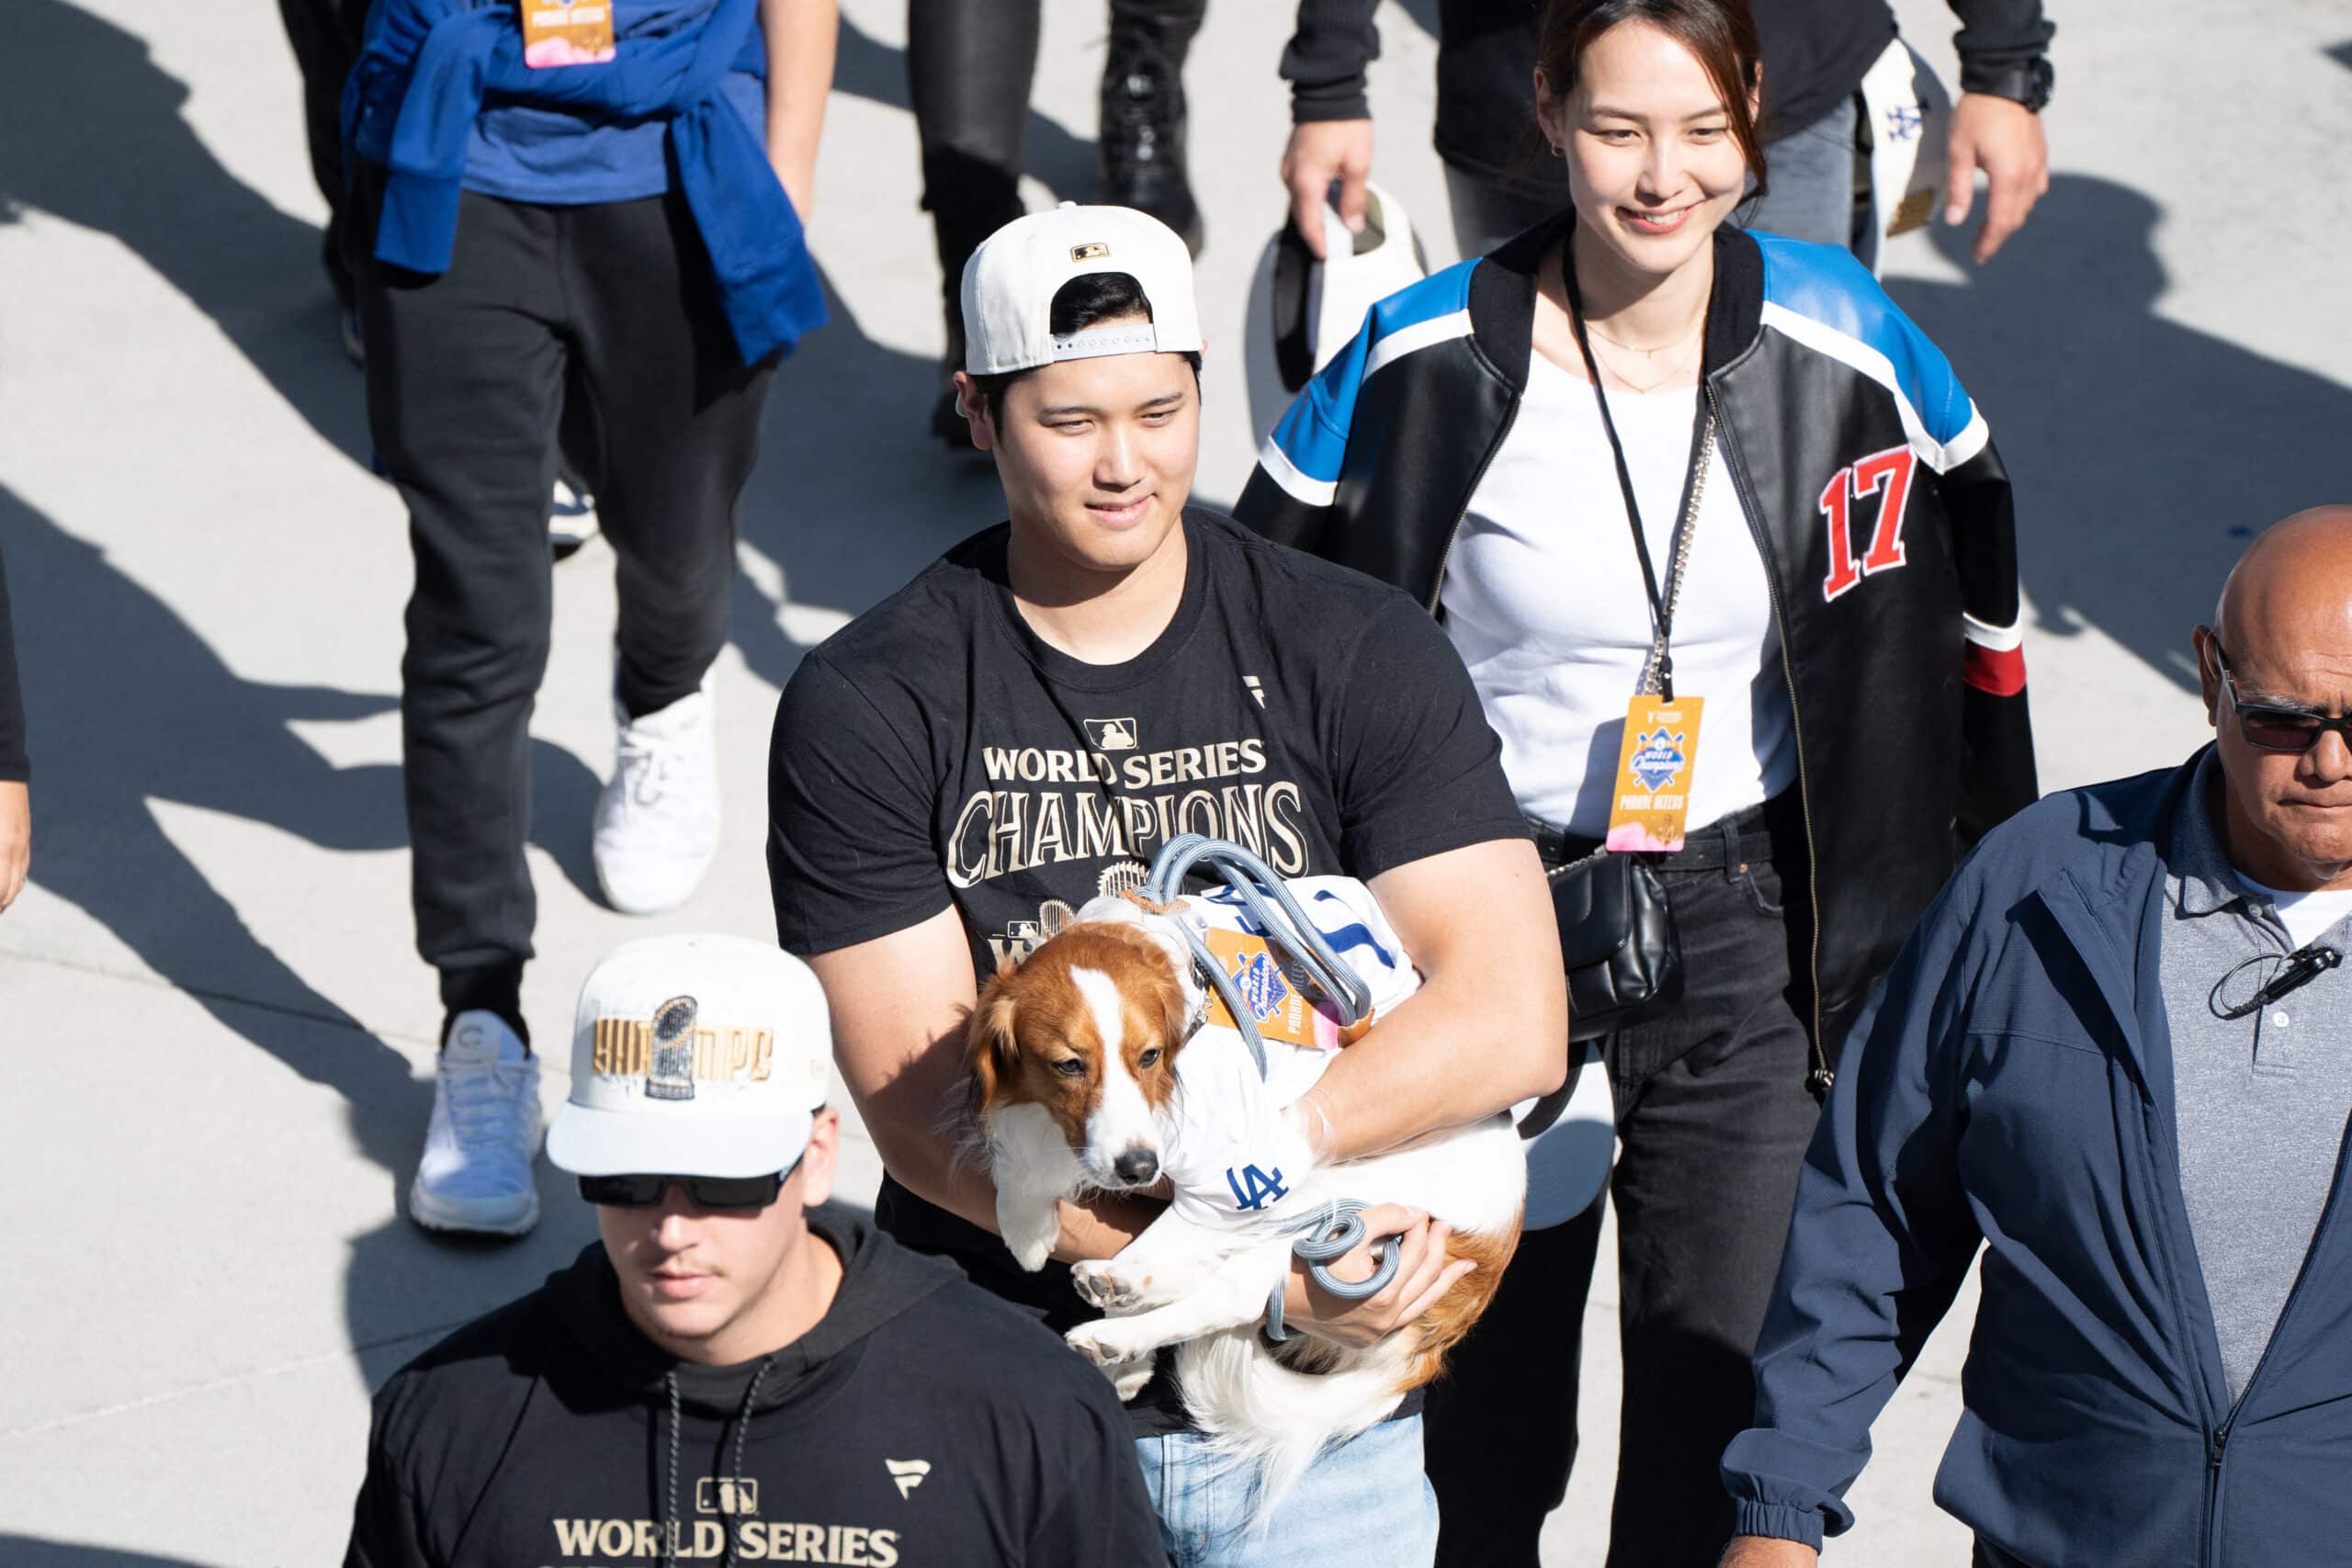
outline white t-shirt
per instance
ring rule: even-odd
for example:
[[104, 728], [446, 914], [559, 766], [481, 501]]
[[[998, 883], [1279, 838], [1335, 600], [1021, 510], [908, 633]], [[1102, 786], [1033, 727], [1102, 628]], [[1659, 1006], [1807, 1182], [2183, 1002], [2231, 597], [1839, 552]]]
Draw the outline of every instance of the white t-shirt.
[[2295, 892], [2272, 889], [2238, 872], [2239, 882], [2258, 897], [2268, 901], [2298, 949], [2308, 945], [2352, 914], [2352, 889]]
[[[1533, 353], [1527, 390], [1510, 431], [1476, 489], [1450, 558], [1440, 597], [1447, 631], [1474, 679], [1521, 810], [1585, 838], [1605, 836], [1627, 701], [1638, 692], [1654, 627], [1611, 454], [1590, 386]], [[1796, 775], [1795, 737], [1764, 566], [1717, 446], [1709, 471], [1671, 641], [1676, 695], [1705, 698], [1688, 825], [1695, 829], [1778, 795]], [[1665, 592], [1700, 395], [1696, 387], [1646, 395], [1611, 391], [1610, 404], [1626, 455], [1661, 594]]]

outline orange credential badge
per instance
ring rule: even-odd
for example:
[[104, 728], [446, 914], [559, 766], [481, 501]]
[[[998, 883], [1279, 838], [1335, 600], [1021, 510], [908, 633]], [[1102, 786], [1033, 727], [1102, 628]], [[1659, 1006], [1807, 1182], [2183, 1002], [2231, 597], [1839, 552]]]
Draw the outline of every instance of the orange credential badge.
[[533, 68], [608, 62], [616, 57], [611, 0], [581, 0], [575, 4], [559, 0], [519, 0], [525, 40], [525, 63]]
[[1630, 701], [1614, 784], [1611, 817], [1604, 847], [1611, 852], [1675, 852], [1683, 847], [1690, 783], [1694, 773], [1703, 698], [1687, 697], [1671, 702], [1644, 694]]

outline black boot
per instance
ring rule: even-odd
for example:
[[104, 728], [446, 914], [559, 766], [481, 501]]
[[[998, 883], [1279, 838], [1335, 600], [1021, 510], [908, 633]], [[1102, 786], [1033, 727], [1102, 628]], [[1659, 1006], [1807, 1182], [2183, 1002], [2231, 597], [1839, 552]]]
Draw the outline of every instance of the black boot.
[[1135, 14], [1138, 6], [1114, 6], [1102, 87], [1099, 144], [1104, 200], [1141, 210], [1169, 225], [1196, 256], [1204, 242], [1204, 224], [1187, 175], [1185, 145], [1187, 115], [1182, 76], [1184, 51], [1198, 17], [1190, 27], [1171, 28]]

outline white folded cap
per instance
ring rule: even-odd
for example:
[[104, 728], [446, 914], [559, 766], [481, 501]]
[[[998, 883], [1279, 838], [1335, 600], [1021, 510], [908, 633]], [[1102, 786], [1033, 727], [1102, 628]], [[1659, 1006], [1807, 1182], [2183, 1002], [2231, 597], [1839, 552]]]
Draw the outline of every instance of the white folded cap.
[[807, 1146], [815, 1110], [826, 1102], [831, 1051], [828, 1006], [822, 989], [807, 964], [770, 944], [726, 934], [682, 934], [647, 938], [618, 946], [598, 964], [583, 986], [576, 1015], [570, 1097], [552, 1122], [547, 1146], [551, 1164], [578, 1175], [652, 1174], [748, 1178], [785, 1170]]
[[[997, 231], [967, 260], [961, 280], [961, 298], [967, 345], [965, 369], [974, 375], [1003, 374], [1061, 361], [1129, 353], [1198, 352], [1204, 346], [1193, 293], [1192, 258], [1180, 236], [1159, 220], [1133, 209], [1064, 203], [1056, 209], [1026, 215]], [[1104, 324], [1059, 339], [1050, 330], [1051, 304], [1057, 291], [1072, 278], [1097, 273], [1124, 273], [1135, 278], [1151, 309], [1151, 321]]]

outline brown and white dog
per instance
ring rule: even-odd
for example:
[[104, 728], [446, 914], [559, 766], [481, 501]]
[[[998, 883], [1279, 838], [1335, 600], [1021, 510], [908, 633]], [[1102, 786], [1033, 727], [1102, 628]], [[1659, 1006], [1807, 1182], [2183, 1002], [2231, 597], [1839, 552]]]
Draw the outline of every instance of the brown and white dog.
[[[1189, 1412], [1220, 1451], [1258, 1470], [1255, 1516], [1263, 1517], [1322, 1449], [1383, 1420], [1410, 1389], [1430, 1381], [1489, 1301], [1518, 1239], [1527, 1166], [1510, 1118], [1500, 1115], [1374, 1156], [1287, 1171], [1280, 1215], [1204, 1224], [1181, 1199], [1114, 1258], [1076, 1266], [1078, 1292], [1110, 1314], [1067, 1336], [1130, 1398], [1148, 1381], [1156, 1350], [1175, 1345], [1179, 1385]], [[1182, 1187], [1190, 1139], [1216, 1127], [1220, 1110], [1196, 1098], [1219, 1077], [1178, 1066], [1182, 1053], [1244, 1048], [1213, 1026], [1186, 1040], [1203, 998], [1174, 918], [1117, 897], [1091, 900], [1065, 929], [1015, 966], [1008, 960], [982, 990], [966, 1036], [971, 1099], [996, 1189], [1000, 1233], [1024, 1269], [1043, 1268], [1059, 1234], [1058, 1202], [1094, 1193], [1141, 1192], [1169, 1172]], [[1448, 1253], [1477, 1263], [1415, 1323], [1361, 1350], [1300, 1336], [1270, 1348], [1258, 1333], [1271, 1291], [1287, 1278], [1293, 1236], [1281, 1222], [1312, 1213], [1331, 1197], [1412, 1205], [1452, 1225]], [[1266, 1080], [1294, 1098], [1320, 1073], [1322, 1053], [1268, 1041], [1268, 1053], [1294, 1053]]]

